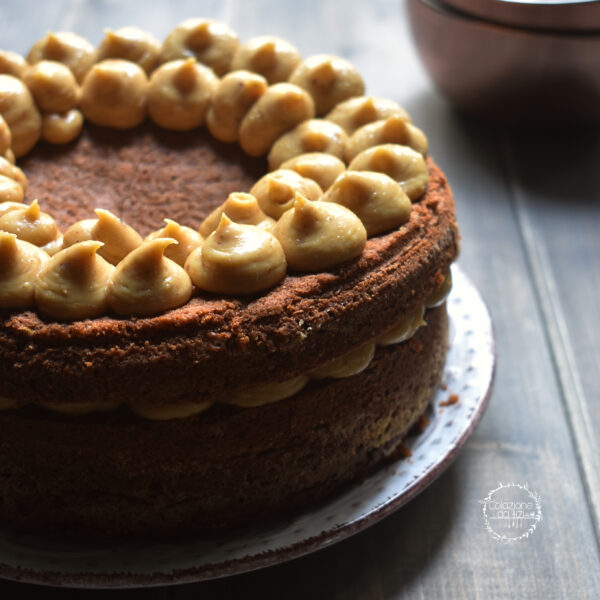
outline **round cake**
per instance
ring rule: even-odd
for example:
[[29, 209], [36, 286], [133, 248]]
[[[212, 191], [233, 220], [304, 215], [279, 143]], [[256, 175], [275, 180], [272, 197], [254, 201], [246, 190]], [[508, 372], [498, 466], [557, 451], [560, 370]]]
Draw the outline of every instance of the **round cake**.
[[173, 30], [162, 44], [133, 26], [108, 33], [97, 49], [73, 33], [47, 34], [24, 58], [0, 51], [0, 258], [0, 521], [8, 526], [81, 535], [162, 535], [235, 526], [310, 505], [401, 454], [403, 438], [419, 419], [440, 382], [448, 343], [445, 300], [451, 284], [450, 265], [459, 250], [452, 193], [443, 174], [427, 154], [427, 139], [395, 101], [365, 95], [363, 79], [348, 61], [323, 54], [303, 59], [291, 44], [278, 38], [260, 37], [241, 43], [226, 25], [206, 19], [189, 19]]

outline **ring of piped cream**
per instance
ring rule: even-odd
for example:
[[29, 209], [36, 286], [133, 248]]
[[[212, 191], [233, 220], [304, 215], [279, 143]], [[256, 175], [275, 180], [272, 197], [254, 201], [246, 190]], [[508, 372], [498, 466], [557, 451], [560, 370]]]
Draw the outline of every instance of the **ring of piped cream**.
[[[84, 39], [70, 33], [50, 33], [33, 45], [24, 68], [17, 54], [0, 53], [0, 68], [23, 77], [26, 85], [11, 75], [4, 75], [6, 88], [18, 88], [18, 102], [7, 100], [3, 110], [0, 84], [0, 120], [0, 155], [1, 199], [7, 225], [24, 214], [26, 220], [41, 219], [38, 231], [56, 226], [41, 215], [37, 203], [22, 205], [26, 179], [21, 170], [9, 164], [13, 148], [20, 155], [41, 136], [52, 144], [64, 144], [78, 137], [85, 118], [100, 125], [121, 129], [136, 127], [148, 114], [161, 127], [177, 130], [190, 129], [206, 123], [213, 136], [222, 141], [236, 141], [251, 157], [269, 154], [270, 168], [281, 167], [258, 180], [248, 194], [234, 193], [203, 222], [199, 232], [172, 221], [147, 237], [147, 241], [171, 239], [178, 243], [163, 244], [163, 258], [171, 256], [182, 266], [193, 252], [202, 257], [201, 246], [211, 247], [201, 236], [210, 236], [224, 214], [232, 223], [221, 232], [247, 224], [282, 233], [284, 226], [276, 226], [275, 220], [287, 219], [295, 204], [299, 213], [313, 214], [313, 225], [321, 219], [315, 215], [342, 210], [349, 204], [357, 231], [368, 229], [370, 235], [397, 227], [406, 217], [407, 207], [386, 188], [383, 175], [354, 175], [354, 180], [372, 178], [370, 192], [353, 193], [354, 202], [344, 202], [340, 195], [352, 179], [352, 175], [327, 192], [347, 169], [343, 160], [351, 144], [348, 135], [359, 129], [354, 146], [364, 144], [365, 125], [387, 119], [377, 138], [406, 129], [410, 118], [394, 101], [363, 95], [365, 85], [355, 68], [342, 58], [320, 54], [303, 60], [293, 45], [273, 37], [254, 38], [243, 45], [226, 25], [207, 19], [190, 19], [175, 27], [160, 48], [151, 35], [134, 27], [107, 32], [97, 51]], [[110, 212], [97, 209], [97, 219], [87, 219], [71, 225], [63, 238], [59, 232], [30, 238], [51, 255], [86, 240], [102, 242], [95, 252], [117, 266], [144, 243], [139, 235]], [[347, 255], [327, 258], [322, 269], [361, 254], [355, 249]], [[299, 205], [323, 199], [340, 207]], [[25, 106], [28, 118], [10, 118]], [[256, 293], [251, 285], [250, 290], [238, 288], [237, 294]], [[281, 265], [272, 279], [271, 286], [281, 277]], [[370, 201], [386, 189], [385, 200]], [[292, 257], [293, 268], [305, 269]], [[324, 119], [314, 119], [315, 114], [328, 116]], [[370, 214], [379, 214], [377, 224]]]

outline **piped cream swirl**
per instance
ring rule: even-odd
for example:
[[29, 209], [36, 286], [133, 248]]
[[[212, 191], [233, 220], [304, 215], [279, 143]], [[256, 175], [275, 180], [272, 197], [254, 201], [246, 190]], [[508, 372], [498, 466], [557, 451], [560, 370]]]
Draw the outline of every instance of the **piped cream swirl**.
[[188, 131], [202, 125], [212, 97], [218, 85], [218, 80], [210, 68], [198, 63], [194, 58], [188, 58], [167, 63], [158, 68], [152, 75], [148, 89], [148, 112], [151, 119], [158, 125], [164, 128], [173, 130]]
[[141, 245], [143, 239], [133, 228], [127, 225], [109, 211], [104, 209], [95, 209], [97, 219], [87, 219], [74, 224], [64, 233], [64, 243], [66, 247], [85, 240], [97, 240], [103, 243], [98, 252], [101, 256], [114, 265], [118, 264], [124, 257]]
[[165, 219], [166, 226], [161, 229], [151, 233], [144, 239], [147, 241], [159, 238], [173, 238], [178, 244], [171, 244], [165, 248], [164, 255], [181, 266], [184, 266], [187, 256], [202, 243], [203, 237], [196, 231], [189, 227], [181, 225], [170, 219]]
[[212, 233], [218, 226], [221, 220], [221, 216], [224, 214], [235, 223], [253, 225], [271, 232], [276, 222], [262, 211], [255, 196], [254, 195], [240, 192], [232, 192], [222, 205], [216, 208], [201, 224], [199, 230], [202, 235], [206, 237]]
[[280, 169], [292, 170], [296, 172], [307, 179], [311, 179], [318, 184], [322, 191], [326, 191], [333, 183], [346, 169], [345, 163], [339, 158], [329, 154], [320, 152], [313, 152], [302, 154], [288, 160], [281, 164]]
[[274, 231], [284, 250], [288, 264], [293, 269], [306, 272], [322, 271], [360, 256], [365, 245], [367, 236], [366, 231], [361, 221], [352, 211], [338, 204], [322, 202], [312, 202], [297, 192], [292, 210], [286, 212], [278, 221]]
[[140, 124], [146, 117], [148, 83], [145, 71], [135, 63], [120, 59], [108, 59], [94, 65], [85, 78], [82, 84], [81, 110], [85, 117], [96, 124], [119, 129], [125, 129], [132, 128]]
[[37, 305], [42, 312], [54, 318], [65, 320], [73, 320], [97, 317], [105, 313], [107, 309], [107, 285], [114, 267], [97, 254], [97, 250], [102, 246], [101, 242], [93, 241], [84, 241], [60, 251], [44, 265], [35, 282], [35, 297]]
[[322, 195], [322, 189], [314, 180], [303, 176], [290, 169], [279, 169], [264, 176], [255, 183], [250, 192], [257, 200], [262, 210], [271, 217], [278, 219], [293, 206], [296, 194], [299, 193], [310, 200], [318, 200]]
[[398, 183], [385, 174], [366, 171], [347, 171], [339, 176], [322, 198], [323, 202], [335, 202], [353, 211], [361, 220], [367, 231], [368, 237], [398, 228], [409, 219], [412, 206], [410, 199]]
[[34, 297], [35, 281], [41, 268], [49, 259], [48, 255], [36, 246], [22, 240], [17, 239], [16, 234], [0, 231], [0, 308], [19, 308], [34, 305]]
[[19, 208], [9, 211], [0, 218], [0, 229], [9, 232], [16, 234], [18, 238], [43, 248], [47, 246], [51, 249], [56, 249], [62, 245], [62, 237], [57, 227], [55, 220], [48, 214], [41, 211], [38, 201], [34, 200], [29, 206], [23, 204], [23, 208]]
[[399, 183], [412, 201], [416, 200], [425, 193], [429, 179], [428, 168], [422, 155], [418, 152], [409, 147], [396, 144], [384, 144], [372, 147], [359, 153], [348, 166], [348, 170], [363, 171], [373, 171], [386, 174]]
[[164, 256], [165, 249], [172, 244], [178, 244], [173, 238], [158, 238], [145, 242], [126, 256], [116, 267], [108, 285], [108, 303], [111, 309], [121, 315], [127, 316], [131, 315], [142, 316], [152, 315], [175, 308], [184, 304], [191, 298], [192, 288], [190, 279], [182, 267]]
[[185, 267], [195, 285], [201, 289], [217, 293], [243, 295], [256, 293], [272, 287], [284, 277], [286, 272], [286, 261], [284, 253], [278, 240], [269, 232], [256, 226], [235, 223], [223, 213], [218, 226], [206, 239], [201, 246], [191, 253], [186, 262]]

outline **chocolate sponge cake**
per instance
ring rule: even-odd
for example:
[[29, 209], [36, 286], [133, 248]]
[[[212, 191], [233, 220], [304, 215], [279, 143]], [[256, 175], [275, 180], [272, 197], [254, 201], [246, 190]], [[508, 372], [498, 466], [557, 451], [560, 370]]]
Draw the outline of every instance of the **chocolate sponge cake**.
[[132, 532], [157, 535], [235, 525], [282, 510], [293, 510], [328, 495], [342, 484], [360, 478], [376, 465], [397, 455], [400, 441], [424, 410], [438, 383], [446, 352], [447, 323], [444, 308], [436, 308], [428, 316], [428, 324], [407, 343], [379, 349], [374, 360], [361, 375], [310, 384], [291, 398], [247, 410], [220, 403], [199, 416], [165, 421], [141, 421], [124, 411], [89, 415], [76, 418], [30, 410], [0, 412], [0, 426], [3, 431], [1, 465], [4, 476], [2, 501], [4, 521], [33, 529], [117, 534]]
[[[99, 61], [77, 80], [79, 104], [71, 108], [85, 121], [70, 140], [40, 126], [31, 149], [22, 127], [6, 118], [27, 184], [24, 198], [0, 197], [0, 262], [12, 274], [16, 252], [49, 253], [14, 295], [14, 278], [0, 279], [0, 520], [21, 527], [95, 535], [121, 533], [168, 535], [183, 531], [230, 527], [316, 501], [396, 455], [402, 439], [424, 411], [440, 380], [447, 348], [447, 317], [444, 300], [449, 287], [449, 268], [459, 249], [452, 194], [444, 175], [426, 153], [426, 139], [396, 103], [366, 96], [356, 73], [333, 59], [317, 64], [267, 46], [275, 57], [268, 74], [251, 73], [247, 63], [253, 44], [239, 45], [232, 32], [213, 36], [221, 61], [172, 58], [174, 33], [156, 51], [156, 68], [132, 62], [143, 93], [134, 88], [106, 114], [97, 91], [90, 108], [90, 89], [108, 77]], [[113, 299], [126, 274], [155, 282], [167, 263], [192, 292], [152, 311], [171, 274], [126, 305]], [[199, 241], [179, 266], [151, 239], [165, 217], [194, 229]], [[134, 246], [112, 263], [96, 255], [115, 241], [97, 226], [108, 212], [117, 229], [127, 224]], [[271, 244], [267, 259], [246, 259], [238, 245], [222, 264], [208, 268], [202, 261], [227, 253], [223, 241], [232, 230], [231, 239]], [[53, 114], [37, 93], [35, 77], [23, 75], [26, 110], [46, 123]], [[201, 91], [163, 111], [161, 94], [171, 69], [180, 92], [194, 81]], [[41, 222], [35, 199], [56, 225], [52, 240], [29, 241], [21, 222]], [[81, 286], [91, 260], [101, 261], [106, 284]], [[235, 220], [234, 212], [251, 206], [261, 212], [261, 225]], [[307, 82], [312, 68], [329, 82], [327, 95]], [[176, 31], [210, 31], [210, 21], [181, 24]], [[55, 292], [50, 304], [44, 293], [57, 276], [66, 293]], [[105, 292], [100, 303], [87, 302], [87, 288]], [[220, 205], [216, 229], [199, 237]], [[240, 289], [222, 288], [219, 278], [229, 277]], [[286, 243], [310, 229], [311, 234], [291, 248]], [[126, 238], [118, 238], [114, 248], [123, 249]], [[19, 173], [3, 167], [16, 183]], [[303, 225], [288, 237], [286, 227]], [[104, 62], [125, 64], [124, 56]], [[143, 108], [131, 101], [141, 93]], [[362, 148], [368, 126], [370, 145]], [[274, 268], [271, 253], [282, 257]]]

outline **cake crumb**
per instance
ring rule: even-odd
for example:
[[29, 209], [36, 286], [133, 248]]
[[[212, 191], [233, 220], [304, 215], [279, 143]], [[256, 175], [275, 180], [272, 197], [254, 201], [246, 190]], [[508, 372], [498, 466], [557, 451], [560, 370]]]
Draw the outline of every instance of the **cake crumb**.
[[412, 455], [412, 451], [408, 447], [401, 443], [398, 449], [398, 451], [401, 457], [406, 458], [413, 456]]
[[446, 391], [448, 388], [448, 386], [446, 382], [444, 381], [442, 381], [441, 386], [440, 386], [442, 390]]
[[421, 433], [422, 433], [429, 424], [430, 422], [429, 418], [425, 415], [424, 414], [419, 417], [419, 419], [416, 424], [416, 427], [420, 434]]
[[442, 401], [438, 404], [443, 407], [450, 406], [458, 403], [460, 399], [458, 394], [451, 394], [446, 401]]
[[423, 348], [423, 345], [419, 340], [412, 338], [409, 341], [412, 352], [413, 351], [417, 353], [421, 352]]

